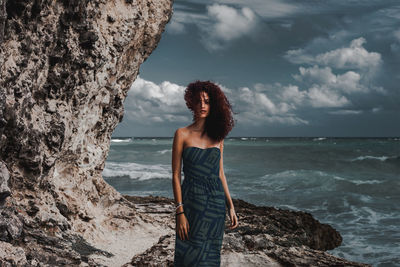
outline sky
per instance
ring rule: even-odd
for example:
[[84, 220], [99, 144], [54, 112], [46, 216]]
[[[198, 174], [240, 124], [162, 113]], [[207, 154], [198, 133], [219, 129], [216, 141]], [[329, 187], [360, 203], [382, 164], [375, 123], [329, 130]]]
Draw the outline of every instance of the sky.
[[235, 125], [227, 137], [252, 136], [285, 137], [303, 136], [372, 137], [400, 137], [400, 1], [383, 0], [292, 0], [221, 0], [217, 1], [199, 0], [174, 0], [173, 14], [157, 47], [141, 66], [138, 77], [132, 85], [124, 102], [125, 111], [123, 120], [114, 131], [113, 137], [123, 137], [127, 136], [172, 137], [176, 129], [192, 124], [192, 113], [187, 109], [183, 97], [186, 86], [196, 80], [209, 80], [219, 85], [233, 106]]

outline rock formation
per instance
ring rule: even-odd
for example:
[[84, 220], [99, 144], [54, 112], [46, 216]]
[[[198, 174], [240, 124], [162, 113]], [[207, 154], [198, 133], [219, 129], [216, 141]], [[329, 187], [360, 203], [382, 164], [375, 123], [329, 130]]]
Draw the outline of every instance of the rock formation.
[[[109, 149], [111, 134], [123, 116], [123, 103], [128, 90], [138, 74], [140, 65], [156, 47], [166, 24], [172, 15], [172, 0], [0, 0], [0, 266], [83, 266], [160, 265], [171, 264], [172, 250], [174, 243], [173, 207], [171, 199], [133, 198], [124, 197], [102, 179], [102, 172]], [[224, 266], [259, 265], [359, 265], [331, 256], [323, 251], [340, 245], [341, 236], [328, 225], [320, 224], [307, 213], [283, 211], [257, 206], [234, 199], [242, 226], [225, 234], [222, 261]]]
[[[319, 223], [308, 213], [277, 209], [270, 207], [264, 207], [256, 206], [239, 199], [233, 199], [234, 206], [239, 220], [239, 226], [231, 230], [226, 227], [221, 252], [221, 266], [231, 267], [235, 265], [239, 267], [264, 266], [369, 266], [369, 265], [350, 261], [333, 256], [325, 252], [340, 245], [342, 241], [340, 234], [329, 225]], [[146, 197], [124, 196], [134, 204], [138, 211], [148, 214], [153, 217], [153, 222], [161, 224], [170, 231], [159, 238], [158, 242], [144, 252], [133, 257], [130, 263], [125, 264], [124, 267], [135, 266], [173, 266], [175, 234], [175, 220], [173, 212], [174, 206], [173, 199], [152, 196]], [[230, 223], [227, 215], [226, 225]]]
[[73, 265], [88, 264], [121, 265], [144, 248], [139, 236], [146, 236], [148, 245], [158, 241], [158, 227], [144, 224], [146, 216], [137, 213], [133, 205], [125, 199], [102, 179], [101, 175], [108, 152], [112, 132], [123, 116], [123, 102], [131, 85], [138, 74], [140, 65], [156, 47], [163, 31], [172, 14], [172, 0], [59, 0], [0, 0], [0, 206], [0, 264], [35, 265], [39, 263], [51, 265]]

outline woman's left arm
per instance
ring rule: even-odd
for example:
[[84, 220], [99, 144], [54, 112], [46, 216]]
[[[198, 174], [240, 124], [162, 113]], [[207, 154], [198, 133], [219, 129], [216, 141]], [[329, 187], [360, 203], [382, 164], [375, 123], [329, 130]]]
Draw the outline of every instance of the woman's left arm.
[[226, 204], [229, 210], [228, 211], [229, 217], [230, 215], [231, 223], [230, 228], [232, 229], [237, 227], [238, 223], [238, 220], [235, 211], [232, 199], [231, 198], [227, 183], [225, 173], [224, 175], [223, 162], [223, 155], [224, 141], [223, 139], [220, 145], [220, 156], [221, 154], [220, 161], [220, 171], [219, 176], [221, 180], [224, 190], [227, 202]]

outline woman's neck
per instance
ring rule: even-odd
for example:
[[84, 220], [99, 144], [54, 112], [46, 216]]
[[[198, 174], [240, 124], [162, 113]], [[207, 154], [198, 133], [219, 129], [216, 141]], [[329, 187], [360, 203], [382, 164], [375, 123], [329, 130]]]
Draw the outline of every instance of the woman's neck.
[[198, 131], [203, 131], [205, 126], [205, 119], [207, 118], [196, 118], [194, 123], [192, 124], [193, 130]]

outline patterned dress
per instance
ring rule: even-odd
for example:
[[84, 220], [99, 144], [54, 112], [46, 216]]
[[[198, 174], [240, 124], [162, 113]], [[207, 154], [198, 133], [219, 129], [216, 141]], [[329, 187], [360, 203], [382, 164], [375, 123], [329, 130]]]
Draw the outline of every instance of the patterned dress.
[[184, 212], [189, 224], [188, 239], [181, 240], [176, 232], [175, 245], [174, 266], [208, 266], [220, 266], [220, 253], [224, 232], [226, 212], [226, 200], [221, 180], [219, 179], [220, 150], [217, 146], [204, 149], [197, 147], [186, 147], [182, 153], [184, 178], [182, 185], [182, 201], [184, 205]]

